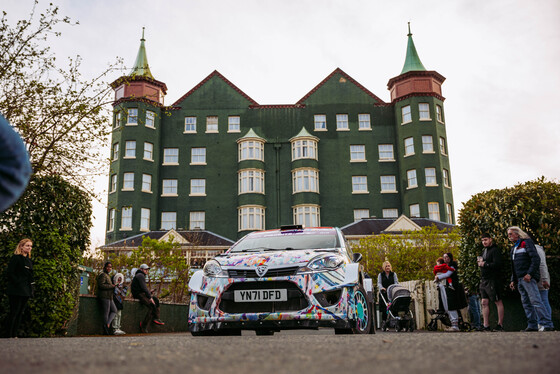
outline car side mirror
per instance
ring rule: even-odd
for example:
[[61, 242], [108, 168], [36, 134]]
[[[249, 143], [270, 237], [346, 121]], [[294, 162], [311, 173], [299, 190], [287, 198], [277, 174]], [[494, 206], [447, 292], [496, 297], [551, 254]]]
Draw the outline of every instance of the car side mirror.
[[355, 263], [359, 262], [362, 258], [362, 254], [360, 253], [353, 253], [353, 257], [352, 258], [354, 263]]

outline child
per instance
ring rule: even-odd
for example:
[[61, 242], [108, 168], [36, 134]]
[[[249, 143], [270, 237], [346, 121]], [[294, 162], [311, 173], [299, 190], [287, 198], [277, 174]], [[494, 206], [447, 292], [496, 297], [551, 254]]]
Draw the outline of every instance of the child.
[[114, 294], [113, 296], [114, 302], [117, 308], [117, 313], [114, 319], [113, 318], [112, 326], [114, 330], [114, 335], [123, 335], [126, 333], [121, 330], [121, 320], [123, 305], [123, 301], [125, 296], [127, 292], [127, 288], [124, 284], [124, 277], [122, 273], [117, 273], [113, 278], [113, 282], [116, 286], [114, 290]]
[[[433, 271], [434, 275], [442, 274], [447, 272], [450, 271], [454, 272], [455, 270], [454, 268], [450, 267], [447, 265], [442, 257], [440, 257], [436, 260], [436, 264]], [[447, 278], [448, 287], [453, 290], [452, 281], [451, 277]]]

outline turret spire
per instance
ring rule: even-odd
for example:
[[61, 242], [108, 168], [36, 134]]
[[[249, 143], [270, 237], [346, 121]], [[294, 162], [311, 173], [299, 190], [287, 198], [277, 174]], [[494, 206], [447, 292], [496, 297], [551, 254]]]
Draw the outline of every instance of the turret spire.
[[406, 73], [410, 71], [426, 71], [426, 70], [421, 61], [416, 50], [412, 37], [412, 34], [410, 28], [410, 22], [408, 22], [408, 41], [406, 57], [404, 65], [401, 74]]
[[129, 76], [142, 76], [154, 79], [151, 73], [149, 66], [144, 42], [145, 42], [144, 35], [144, 26], [142, 29], [142, 36], [140, 45], [137, 56], [136, 61]]

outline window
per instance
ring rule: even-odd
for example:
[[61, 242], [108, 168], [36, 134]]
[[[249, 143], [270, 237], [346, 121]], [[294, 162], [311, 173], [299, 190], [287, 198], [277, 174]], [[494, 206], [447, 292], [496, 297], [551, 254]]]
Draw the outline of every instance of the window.
[[391, 144], [380, 144], [378, 145], [379, 159], [381, 161], [394, 161], [394, 156], [393, 145]]
[[436, 105], [436, 116], [438, 121], [443, 123], [442, 108], [440, 105]]
[[292, 171], [293, 187], [293, 193], [306, 192], [314, 192], [319, 193], [319, 175], [318, 170], [314, 169], [297, 169]]
[[411, 110], [410, 104], [406, 106], [402, 107], [401, 111], [402, 113], [402, 124], [408, 123], [412, 121]]
[[359, 130], [371, 130], [371, 127], [370, 114], [360, 114], [358, 115], [359, 125]]
[[204, 230], [205, 228], [205, 212], [201, 211], [196, 211], [198, 212], [190, 212], [189, 223], [189, 229], [192, 230], [196, 229], [200, 229]]
[[[117, 112], [116, 110], [115, 117], [114, 128], [118, 128], [121, 124], [122, 115], [120, 110], [118, 110]], [[110, 231], [112, 231], [111, 229]]]
[[453, 214], [452, 205], [448, 203], [447, 205], [446, 203], [447, 211], [447, 221], [449, 224], [453, 224]]
[[367, 183], [367, 176], [352, 176], [352, 192], [353, 194], [362, 193], [370, 193], [368, 192]]
[[430, 219], [438, 221], [440, 220], [439, 203], [437, 202], [429, 202], [428, 205], [428, 214]]
[[325, 131], [327, 130], [326, 115], [321, 115], [314, 115], [314, 127], [315, 131]]
[[430, 117], [429, 104], [427, 103], [419, 103], [419, 119], [422, 120], [428, 120], [432, 119]]
[[413, 218], [419, 218], [420, 216], [420, 211], [419, 204], [411, 204], [409, 207], [410, 213], [410, 217]]
[[250, 230], [260, 230], [264, 229], [265, 225], [265, 209], [260, 206], [243, 206], [238, 209], [238, 225], [239, 231]]
[[440, 152], [442, 155], [446, 155], [446, 149], [445, 138], [441, 137], [439, 139]]
[[114, 161], [118, 160], [119, 154], [119, 143], [115, 143], [113, 146], [112, 159]]
[[435, 168], [425, 168], [425, 173], [426, 185], [429, 186], [437, 186], [436, 173], [436, 172]]
[[247, 160], [252, 159], [257, 160], [264, 161], [264, 143], [259, 141], [251, 141], [243, 141], [239, 143], [239, 161]]
[[229, 116], [228, 119], [228, 132], [240, 132], [240, 117], [238, 116]]
[[129, 108], [127, 114], [127, 125], [136, 125], [138, 122], [138, 109], [136, 108]]
[[259, 193], [264, 194], [264, 171], [260, 170], [241, 170], [239, 173], [239, 194], [248, 193]]
[[110, 193], [112, 193], [116, 191], [117, 189], [117, 174], [113, 174], [111, 177], [110, 189]]
[[164, 148], [164, 157], [163, 164], [166, 165], [174, 165], [178, 164], [179, 160], [178, 158], [179, 154], [179, 152], [178, 148]]
[[177, 179], [163, 179], [162, 184], [162, 196], [177, 196], [178, 192], [178, 183]]
[[445, 187], [450, 187], [449, 173], [447, 169], [442, 169], [443, 178], [443, 182]]
[[405, 156], [413, 155], [415, 154], [414, 149], [414, 141], [412, 137], [410, 137], [404, 139], [405, 151]]
[[142, 177], [142, 191], [151, 193], [152, 191], [152, 176], [149, 174], [143, 174]]
[[191, 151], [191, 164], [206, 164], [206, 148], [192, 148]]
[[125, 153], [124, 158], [135, 158], [136, 154], [136, 141], [126, 141], [125, 144]]
[[196, 122], [197, 118], [195, 117], [185, 117], [185, 128], [184, 132], [187, 133], [196, 133]]
[[337, 131], [343, 130], [347, 130], [349, 129], [348, 124], [348, 114], [337, 114], [336, 117]]
[[320, 214], [319, 207], [315, 205], [304, 205], [300, 206], [293, 207], [293, 214], [294, 224], [299, 225], [306, 227], [316, 227], [320, 226]]
[[313, 140], [297, 140], [292, 142], [292, 161], [299, 159], [317, 159], [317, 141]]
[[143, 157], [145, 161], [146, 160], [153, 161], [153, 144], [148, 142], [144, 142], [144, 153]]
[[394, 176], [382, 176], [380, 177], [381, 183], [381, 191], [382, 193], [387, 192], [397, 192], [396, 187], [396, 177]]
[[132, 207], [123, 207], [121, 211], [121, 230], [131, 230], [132, 228]]
[[145, 125], [146, 127], [155, 128], [155, 112], [151, 111], [146, 111], [146, 121]]
[[114, 231], [115, 225], [115, 216], [116, 210], [114, 209], [110, 209], [109, 213], [108, 226], [108, 231]]
[[191, 179], [190, 184], [190, 195], [205, 196], [206, 194], [205, 190], [206, 180], [204, 179]]
[[209, 116], [207, 117], [206, 126], [206, 132], [209, 133], [217, 133], [218, 131], [218, 117], [216, 116]]
[[350, 162], [366, 162], [365, 147], [365, 145], [350, 145]]
[[383, 209], [382, 212], [383, 218], [397, 218], [398, 216], [398, 209]]
[[415, 169], [411, 170], [408, 170], [407, 172], [408, 188], [414, 188], [418, 186], [417, 182], [417, 178], [416, 171]]
[[146, 208], [141, 208], [140, 231], [149, 231], [150, 229], [150, 209]]
[[176, 227], [176, 212], [162, 212], [161, 217], [161, 228], [162, 230], [166, 230], [175, 229]]
[[124, 173], [123, 178], [123, 186], [122, 190], [126, 190], [129, 191], [134, 190], [134, 173], [128, 172], [129, 173]]
[[423, 136], [422, 137], [422, 143], [423, 153], [432, 153], [434, 152], [433, 143], [433, 137], [429, 135], [425, 135]]
[[358, 221], [362, 219], [370, 218], [369, 209], [354, 209], [354, 222]]

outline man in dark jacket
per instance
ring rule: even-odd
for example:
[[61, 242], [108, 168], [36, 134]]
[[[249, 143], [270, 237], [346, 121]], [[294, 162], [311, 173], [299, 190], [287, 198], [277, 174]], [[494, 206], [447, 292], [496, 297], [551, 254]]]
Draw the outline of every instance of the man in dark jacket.
[[479, 289], [482, 300], [483, 326], [482, 331], [491, 331], [489, 324], [489, 301], [495, 302], [498, 313], [498, 324], [494, 330], [497, 331], [503, 331], [504, 308], [501, 293], [501, 286], [500, 282], [503, 264], [500, 250], [493, 242], [493, 240], [489, 234], [482, 234], [481, 241], [484, 248], [482, 255], [478, 259], [478, 263], [481, 273], [481, 280]]
[[537, 283], [540, 278], [539, 265], [540, 267], [540, 258], [532, 241], [528, 235], [518, 227], [514, 226], [509, 228], [507, 232], [509, 240], [514, 243], [510, 253], [510, 257], [512, 262], [512, 274], [510, 286], [512, 290], [517, 286], [520, 294], [522, 303], [528, 322], [528, 327], [523, 331], [538, 331], [538, 324], [542, 325], [545, 331], [550, 331], [554, 329], [552, 322], [548, 317], [541, 299]]
[[141, 264], [132, 281], [131, 287], [131, 291], [134, 298], [139, 300], [141, 304], [148, 307], [148, 311], [144, 319], [140, 324], [140, 331], [147, 334], [147, 328], [150, 322], [160, 325], [165, 325], [159, 318], [159, 300], [154, 296], [152, 296], [150, 291], [147, 286], [145, 277], [148, 273], [150, 268], [147, 264]]

